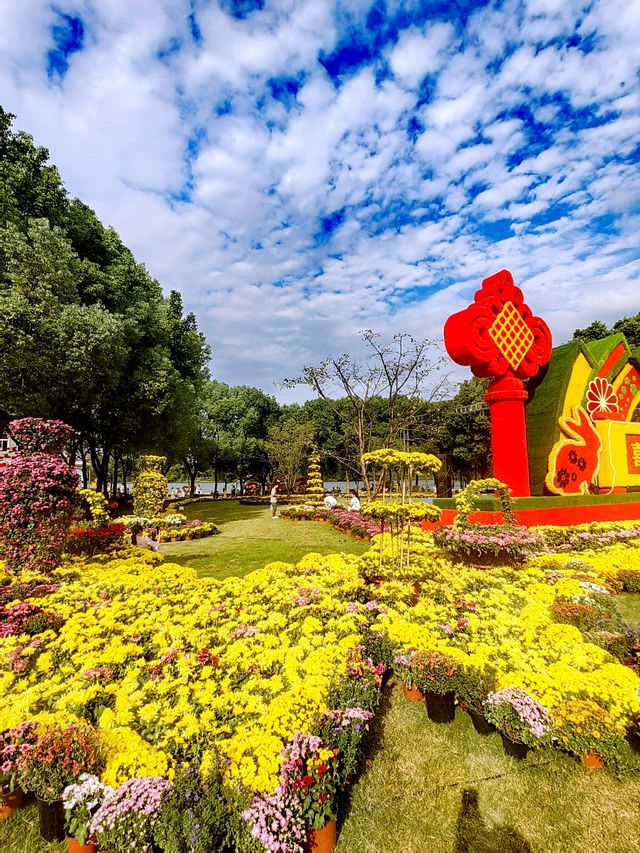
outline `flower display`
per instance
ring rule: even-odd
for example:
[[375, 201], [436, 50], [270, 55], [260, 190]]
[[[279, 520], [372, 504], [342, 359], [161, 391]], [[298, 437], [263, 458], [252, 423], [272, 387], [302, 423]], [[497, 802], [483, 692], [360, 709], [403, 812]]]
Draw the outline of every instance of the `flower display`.
[[30, 722], [25, 722], [7, 731], [0, 736], [0, 793], [12, 793], [16, 788], [25, 756], [36, 742], [37, 738], [37, 724]]
[[76, 509], [78, 477], [73, 467], [67, 463], [59, 451], [72, 435], [73, 429], [60, 421], [47, 421], [36, 418], [27, 418], [10, 422], [9, 428], [20, 448], [20, 452], [10, 457], [6, 464], [0, 468], [0, 558], [4, 558], [13, 572], [52, 570], [59, 563], [68, 533], [68, 528]]
[[95, 730], [87, 725], [75, 723], [62, 728], [56, 726], [39, 732], [36, 742], [25, 751], [24, 758], [20, 768], [20, 781], [23, 788], [36, 794], [40, 799], [50, 802], [61, 798], [65, 788], [77, 780], [83, 772], [95, 773], [103, 769], [105, 751]]
[[522, 562], [529, 556], [544, 550], [544, 539], [532, 528], [516, 526], [486, 525], [482, 524], [463, 527], [447, 526], [434, 530], [434, 541], [440, 547], [460, 557], [481, 558], [488, 555], [494, 558]]
[[161, 777], [143, 777], [128, 780], [114, 790], [107, 791], [101, 804], [91, 820], [89, 827], [90, 834], [95, 834], [102, 846], [117, 853], [128, 853], [132, 850], [148, 853], [152, 848], [154, 827], [159, 815], [163, 796], [171, 787], [171, 782]]
[[529, 747], [539, 747], [548, 741], [551, 729], [551, 720], [547, 709], [529, 695], [526, 691], [516, 688], [505, 688], [500, 691], [489, 693], [484, 705], [486, 719], [511, 740], [517, 743], [521, 743]]
[[619, 759], [624, 731], [604, 708], [590, 700], [570, 700], [553, 708], [553, 735], [559, 747], [579, 757], [589, 753], [594, 753], [607, 761], [615, 762]]
[[320, 462], [320, 454], [314, 451], [309, 458], [309, 468], [306, 489], [306, 502], [315, 507], [322, 506], [325, 491]]
[[159, 814], [153, 830], [155, 843], [164, 851], [203, 853], [223, 849], [229, 830], [229, 819], [231, 808], [229, 801], [229, 790], [225, 787], [222, 764], [218, 763], [205, 778], [197, 768], [181, 765], [177, 770], [170, 787], [164, 791]]
[[78, 782], [67, 786], [64, 790], [62, 798], [65, 811], [65, 821], [69, 836], [77, 840], [81, 845], [86, 843], [90, 833], [90, 825], [94, 815], [100, 807], [104, 798], [112, 793], [112, 789], [102, 784], [97, 776], [87, 773], [83, 773], [78, 777]]
[[478, 480], [472, 480], [455, 498], [457, 514], [454, 524], [457, 527], [467, 527], [470, 523], [470, 514], [478, 497], [484, 492], [491, 491], [499, 496], [505, 525], [514, 525], [514, 520], [510, 495], [510, 491], [506, 484], [495, 478], [486, 478]]
[[85, 503], [90, 516], [96, 525], [102, 525], [107, 523], [110, 519], [110, 515], [107, 507], [108, 503], [104, 495], [94, 489], [86, 488], [78, 489], [78, 495]]
[[154, 516], [161, 513], [168, 488], [167, 481], [162, 472], [166, 458], [161, 456], [142, 456], [140, 460], [140, 468], [133, 486], [134, 506], [135, 515]]
[[455, 691], [457, 686], [456, 679], [459, 673], [459, 664], [453, 657], [440, 651], [432, 650], [423, 650], [415, 653], [412, 658], [411, 667], [417, 687], [427, 693], [443, 694]]
[[[483, 570], [437, 548], [432, 534], [411, 528], [411, 571], [398, 560], [401, 543], [386, 532], [363, 556], [309, 554], [296, 564], [277, 562], [244, 577], [217, 581], [138, 549], [123, 547], [111, 553], [67, 560], [47, 583], [31, 574], [0, 587], [0, 624], [13, 626], [0, 632], [0, 731], [9, 731], [29, 719], [43, 732], [32, 752], [43, 751], [42, 739], [60, 737], [59, 747], [49, 749], [31, 777], [31, 789], [78, 784], [81, 772], [100, 773], [100, 783], [113, 788], [91, 820], [104, 847], [117, 851], [175, 842], [200, 853], [220, 842], [212, 826], [233, 836], [224, 842], [248, 850], [250, 831], [266, 850], [304, 850], [307, 829], [335, 815], [336, 795], [356, 769], [361, 743], [379, 703], [382, 680], [388, 668], [430, 692], [455, 692], [468, 709], [486, 714], [501, 730], [529, 746], [550, 743], [571, 752], [559, 731], [578, 727], [575, 701], [606, 709], [616, 739], [640, 712], [640, 681], [620, 643], [637, 641], [615, 614], [615, 598], [608, 590], [622, 588], [618, 575], [638, 563], [638, 537], [628, 536], [601, 548], [568, 555], [544, 553], [514, 567], [508, 562]], [[99, 743], [100, 761], [82, 760], [61, 734], [71, 726], [90, 729]], [[559, 621], [558, 604], [592, 608], [596, 622]], [[410, 601], [416, 579], [423, 589], [418, 600]], [[601, 526], [593, 535], [607, 536], [609, 527]], [[377, 571], [376, 588], [367, 580]]]

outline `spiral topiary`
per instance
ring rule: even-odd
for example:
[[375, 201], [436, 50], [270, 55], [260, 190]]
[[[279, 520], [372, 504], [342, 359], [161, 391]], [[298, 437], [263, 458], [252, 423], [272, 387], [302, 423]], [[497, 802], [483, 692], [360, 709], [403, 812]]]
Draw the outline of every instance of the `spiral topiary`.
[[167, 457], [146, 455], [140, 458], [139, 470], [133, 486], [134, 506], [134, 514], [138, 516], [153, 517], [157, 516], [162, 512], [163, 504], [167, 494], [168, 485], [166, 477], [162, 473], [163, 468]]
[[0, 471], [0, 557], [6, 559], [9, 569], [15, 572], [31, 570], [51, 571], [58, 565], [68, 534], [68, 529], [78, 504], [77, 489], [78, 477], [73, 467], [66, 462], [61, 451], [73, 434], [73, 429], [59, 420], [49, 421], [38, 418], [23, 418], [9, 423], [9, 429], [19, 449], [18, 453], [11, 457]]
[[306, 502], [314, 506], [322, 506], [324, 498], [324, 483], [321, 470], [319, 453], [315, 452], [310, 456], [309, 463], [309, 468], [306, 491]]

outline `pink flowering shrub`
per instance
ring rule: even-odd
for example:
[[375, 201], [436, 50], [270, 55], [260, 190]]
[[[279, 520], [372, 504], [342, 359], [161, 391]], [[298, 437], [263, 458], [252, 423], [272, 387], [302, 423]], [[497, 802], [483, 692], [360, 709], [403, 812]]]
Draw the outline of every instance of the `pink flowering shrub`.
[[20, 449], [0, 471], [0, 555], [14, 572], [37, 569], [48, 571], [57, 566], [67, 538], [67, 531], [74, 514], [77, 501], [77, 474], [61, 455], [60, 450], [71, 437], [73, 429], [60, 421], [48, 421], [36, 418], [24, 418], [10, 423], [9, 428]]
[[434, 542], [439, 547], [451, 553], [458, 558], [468, 558], [478, 560], [489, 558], [511, 562], [522, 562], [532, 555], [546, 550], [544, 541], [540, 534], [530, 528], [513, 525], [471, 525], [466, 527], [447, 526], [435, 529], [433, 533]]
[[127, 851], [137, 851], [137, 853], [148, 853], [152, 850], [154, 826], [160, 814], [163, 796], [171, 791], [173, 784], [161, 777], [144, 777], [129, 779], [114, 790], [107, 791], [103, 801], [91, 820], [89, 832], [97, 836], [101, 847], [120, 853]]

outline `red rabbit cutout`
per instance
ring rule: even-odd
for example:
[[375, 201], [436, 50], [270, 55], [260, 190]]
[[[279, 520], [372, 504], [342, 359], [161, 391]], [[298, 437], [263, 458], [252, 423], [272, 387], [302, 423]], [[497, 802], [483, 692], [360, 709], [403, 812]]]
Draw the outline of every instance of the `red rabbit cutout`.
[[571, 408], [571, 417], [560, 418], [560, 427], [565, 436], [558, 441], [552, 449], [550, 469], [545, 478], [546, 487], [550, 492], [561, 495], [576, 494], [589, 494], [589, 488], [594, 482], [600, 468], [600, 456], [603, 444], [601, 437], [593, 425], [586, 411], [580, 405]]

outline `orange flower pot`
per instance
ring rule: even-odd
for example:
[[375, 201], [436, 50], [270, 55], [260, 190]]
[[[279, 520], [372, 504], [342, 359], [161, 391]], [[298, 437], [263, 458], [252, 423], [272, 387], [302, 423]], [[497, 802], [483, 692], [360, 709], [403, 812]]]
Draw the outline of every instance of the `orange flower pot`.
[[604, 765], [604, 761], [602, 757], [598, 754], [594, 752], [586, 752], [581, 757], [581, 762], [584, 767], [591, 769], [602, 769]]
[[416, 687], [409, 688], [403, 681], [402, 687], [404, 698], [409, 701], [421, 701], [424, 697], [424, 695], [420, 689]]
[[1, 795], [0, 804], [0, 821], [7, 819], [12, 813], [20, 808], [24, 797], [24, 793], [22, 789], [18, 787], [12, 793], [5, 793]]
[[334, 853], [337, 841], [337, 825], [336, 820], [332, 820], [320, 829], [309, 829], [307, 835], [307, 842], [305, 848], [305, 853]]
[[96, 839], [88, 839], [85, 844], [81, 844], [74, 838], [68, 838], [68, 847], [69, 853], [96, 853], [98, 846]]

